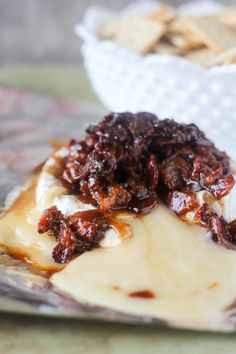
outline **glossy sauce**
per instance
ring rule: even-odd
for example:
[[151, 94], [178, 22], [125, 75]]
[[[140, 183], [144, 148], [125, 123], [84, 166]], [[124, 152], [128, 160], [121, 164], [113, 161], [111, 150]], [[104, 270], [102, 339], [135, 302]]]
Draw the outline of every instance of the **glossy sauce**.
[[31, 269], [35, 274], [38, 274], [43, 276], [49, 278], [54, 274], [57, 272], [62, 270], [63, 268], [62, 266], [55, 264], [55, 266], [43, 266], [39, 264], [33, 260], [31, 255], [30, 254], [19, 249], [13, 247], [9, 247], [5, 245], [0, 245], [0, 249], [1, 247], [3, 251], [4, 250], [5, 254], [9, 256], [13, 259], [17, 260], [24, 264], [27, 268]]
[[236, 260], [235, 253], [219, 246], [207, 238], [206, 231], [198, 226], [185, 223], [161, 203], [158, 208], [145, 216], [133, 218], [128, 222], [132, 228], [132, 237], [126, 239], [116, 247], [95, 249], [76, 258], [66, 266], [64, 270], [52, 276], [51, 281], [55, 286], [79, 301], [102, 306], [131, 314], [149, 316], [166, 320], [175, 324], [188, 326], [189, 324], [196, 328], [220, 328], [225, 318], [224, 309], [236, 299]]
[[40, 250], [37, 245], [32, 242], [31, 244], [26, 241], [21, 243], [17, 235], [17, 231], [19, 227], [29, 227], [32, 231], [32, 236], [39, 237], [43, 244], [43, 236], [37, 234], [37, 227], [27, 225], [27, 216], [35, 206], [35, 189], [38, 179], [38, 175], [35, 175], [32, 180], [29, 186], [26, 190], [21, 192], [10, 208], [6, 212], [1, 215], [0, 222], [0, 245], [8, 255], [20, 260], [30, 267], [37, 271], [50, 275], [62, 269], [63, 267], [51, 261], [50, 256], [44, 257], [43, 255], [48, 249], [42, 250], [42, 255], [40, 255]]
[[[224, 317], [223, 310], [236, 298], [236, 262], [235, 253], [218, 246], [207, 239], [205, 230], [182, 222], [162, 204], [147, 215], [134, 217], [133, 213], [123, 213], [123, 220], [118, 219], [119, 213], [109, 215], [111, 225], [119, 231], [120, 235], [126, 235], [127, 227], [132, 228], [133, 236], [124, 240], [117, 247], [105, 248], [97, 248], [78, 257], [64, 267], [55, 263], [51, 257], [51, 252], [56, 243], [51, 236], [37, 234], [37, 222], [40, 214], [37, 209], [34, 216], [36, 223], [28, 224], [28, 216], [35, 208], [35, 189], [38, 179], [38, 174], [33, 179], [28, 189], [21, 194], [0, 220], [0, 243], [17, 255], [21, 254], [22, 260], [31, 268], [56, 272], [51, 279], [52, 283], [59, 289], [67, 293], [79, 301], [103, 306], [128, 313], [166, 319], [175, 322], [181, 319], [182, 324], [193, 321], [196, 327], [202, 327], [207, 321], [212, 328], [219, 328]], [[92, 219], [102, 211], [86, 211], [88, 219]], [[61, 167], [47, 170], [57, 175]], [[21, 226], [21, 232], [16, 232]]]
[[50, 141], [50, 144], [55, 151], [60, 149], [66, 146], [66, 142], [60, 139], [54, 139]]
[[[63, 266], [54, 262], [51, 256], [53, 248], [57, 245], [55, 238], [44, 234], [42, 235], [37, 232], [38, 223], [43, 211], [49, 206], [48, 203], [53, 203], [53, 200], [49, 199], [41, 205], [37, 206], [35, 193], [40, 176], [40, 172], [46, 173], [52, 175], [60, 180], [64, 166], [65, 158], [56, 155], [56, 153], [50, 157], [52, 164], [45, 164], [39, 168], [33, 177], [30, 184], [26, 190], [22, 191], [12, 205], [2, 216], [0, 223], [0, 245], [13, 257], [22, 261], [32, 268], [51, 274], [63, 268]], [[103, 216], [107, 217], [108, 223], [118, 233], [121, 238], [124, 238], [131, 234], [130, 226], [124, 221], [117, 219], [115, 214], [108, 214], [96, 209], [80, 211], [80, 218], [82, 222], [85, 221], [92, 222], [95, 218], [99, 218]], [[47, 192], [55, 198], [55, 192], [50, 187]], [[59, 186], [59, 189], [56, 188], [56, 192], [63, 193], [67, 191]], [[85, 202], [84, 199], [78, 196], [79, 200]], [[20, 237], [18, 230], [20, 228]]]
[[140, 290], [142, 291], [138, 291], [130, 293], [129, 296], [134, 298], [151, 299], [155, 298], [155, 294], [152, 291], [148, 290]]
[[126, 222], [122, 220], [122, 221], [118, 219], [113, 216], [110, 215], [109, 218], [109, 225], [116, 230], [120, 237], [123, 239], [127, 237], [127, 234], [130, 235], [132, 231], [130, 225]]
[[53, 156], [54, 161], [55, 159], [55, 164], [51, 166], [45, 166], [44, 164], [44, 171], [52, 175], [60, 180], [62, 180], [61, 179], [65, 164], [65, 158], [62, 158], [58, 156], [54, 155]]

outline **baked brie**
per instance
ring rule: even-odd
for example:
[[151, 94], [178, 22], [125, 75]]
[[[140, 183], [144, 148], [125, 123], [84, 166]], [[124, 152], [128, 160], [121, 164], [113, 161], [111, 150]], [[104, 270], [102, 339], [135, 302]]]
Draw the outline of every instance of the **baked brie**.
[[147, 113], [108, 114], [98, 125], [89, 127], [83, 140], [79, 141], [74, 140], [51, 155], [16, 198], [0, 219], [0, 245], [11, 255], [19, 257], [33, 269], [47, 272], [50, 282], [56, 290], [81, 303], [97, 305], [127, 314], [162, 319], [174, 326], [204, 329], [220, 329], [234, 326], [233, 322], [226, 322], [236, 298], [236, 192], [234, 172], [230, 159], [225, 153], [218, 150], [194, 124], [186, 125], [177, 123], [172, 120], [159, 120], [155, 115]]

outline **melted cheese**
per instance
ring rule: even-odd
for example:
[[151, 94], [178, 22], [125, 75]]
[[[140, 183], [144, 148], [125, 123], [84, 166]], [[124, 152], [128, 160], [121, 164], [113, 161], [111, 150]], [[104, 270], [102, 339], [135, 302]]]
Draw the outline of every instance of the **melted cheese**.
[[47, 235], [39, 235], [37, 231], [37, 223], [41, 214], [40, 208], [35, 208], [35, 186], [37, 183], [37, 178], [35, 177], [32, 182], [31, 186], [26, 191], [22, 191], [20, 195], [13, 204], [10, 209], [0, 220], [0, 245], [6, 248], [15, 254], [24, 257], [35, 265], [47, 270], [53, 269], [58, 270], [62, 268], [62, 267], [54, 262], [51, 256], [52, 251], [56, 244], [55, 240]]
[[[236, 219], [236, 182], [234, 186], [230, 191], [229, 194], [228, 194], [224, 197], [222, 199], [218, 200], [213, 196], [213, 194], [205, 190], [200, 191], [196, 193], [196, 197], [198, 205], [201, 206], [205, 203], [207, 203], [212, 211], [216, 212], [218, 215], [223, 216], [224, 219], [228, 222], [230, 222]], [[195, 211], [191, 211], [184, 215], [185, 216], [181, 219], [185, 219], [188, 223], [197, 223], [194, 218], [195, 217], [196, 209]], [[234, 179], [236, 178], [234, 175]]]
[[[149, 316], [167, 320], [174, 325], [216, 329], [221, 327], [224, 322], [225, 310], [236, 298], [236, 253], [215, 244], [208, 237], [206, 231], [195, 225], [191, 225], [182, 221], [164, 206], [160, 205], [157, 209], [145, 216], [134, 218], [131, 214], [118, 215], [113, 227], [109, 229], [101, 243], [101, 248], [83, 254], [72, 261], [65, 267], [54, 262], [51, 255], [56, 243], [53, 237], [38, 234], [37, 229], [38, 221], [43, 211], [54, 204], [66, 215], [70, 215], [77, 211], [90, 209], [94, 206], [82, 203], [75, 197], [67, 194], [66, 190], [52, 172], [60, 169], [61, 164], [60, 160], [69, 152], [65, 149], [61, 149], [49, 158], [38, 177], [34, 178], [30, 187], [21, 193], [10, 209], [0, 220], [0, 244], [6, 248], [22, 254], [35, 265], [48, 270], [60, 271], [52, 276], [51, 281], [57, 288], [81, 302], [103, 306], [130, 314]], [[236, 218], [236, 186], [226, 198], [216, 205], [216, 209], [229, 220]], [[120, 232], [119, 218], [129, 224], [132, 229], [132, 237], [122, 239]], [[154, 298], [133, 298], [129, 294], [146, 291], [154, 293]], [[199, 203], [204, 202], [204, 194], [199, 193]], [[124, 234], [128, 233], [128, 229], [124, 226]]]
[[[236, 183], [230, 192], [230, 193], [221, 200], [222, 214], [224, 216], [225, 220], [229, 222], [235, 219], [236, 219]], [[234, 178], [236, 179], [235, 175]]]
[[[86, 204], [80, 201], [76, 196], [66, 194], [69, 193], [57, 177], [62, 165], [62, 159], [68, 153], [67, 149], [63, 148], [56, 152], [47, 160], [38, 176], [34, 177], [29, 187], [22, 190], [20, 194], [16, 191], [17, 198], [8, 211], [0, 218], [0, 246], [4, 247], [14, 255], [22, 257], [35, 266], [41, 269], [52, 270], [61, 270], [64, 266], [55, 263], [52, 257], [52, 252], [57, 243], [54, 238], [46, 234], [40, 235], [37, 230], [38, 228], [38, 222], [44, 210], [55, 205], [66, 216], [71, 215], [78, 211], [83, 211], [95, 208], [90, 204]], [[104, 239], [100, 242], [100, 246], [105, 248], [117, 246], [123, 239], [130, 236], [131, 230], [124, 222], [116, 220], [110, 229], [106, 230]], [[120, 215], [120, 219], [125, 219], [127, 215]], [[8, 198], [9, 205], [12, 201], [13, 197]]]
[[[224, 311], [228, 305], [234, 301], [236, 296], [236, 256], [235, 251], [227, 250], [206, 238], [206, 231], [197, 226], [189, 225], [181, 221], [164, 206], [160, 205], [155, 211], [141, 218], [136, 218], [130, 221], [133, 231], [133, 237], [124, 241], [115, 248], [94, 250], [76, 258], [62, 271], [54, 275], [51, 280], [55, 286], [76, 299], [83, 302], [103, 306], [130, 314], [149, 316], [168, 320], [173, 324], [203, 328], [220, 328], [224, 319]], [[153, 299], [138, 298], [130, 297], [129, 293], [147, 290], [156, 294]]]

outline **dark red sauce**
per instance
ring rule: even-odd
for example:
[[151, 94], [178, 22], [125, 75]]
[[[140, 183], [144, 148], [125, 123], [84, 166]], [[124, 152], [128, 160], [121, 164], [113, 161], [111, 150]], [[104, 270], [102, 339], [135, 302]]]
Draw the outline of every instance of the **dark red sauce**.
[[229, 174], [230, 169], [228, 156], [216, 148], [194, 124], [180, 124], [169, 119], [159, 120], [155, 115], [144, 112], [135, 114], [127, 113], [113, 114], [107, 115], [98, 125], [87, 128], [87, 134], [82, 141], [72, 140], [69, 145], [69, 153], [63, 173], [63, 179], [73, 191], [81, 196], [91, 197], [100, 209], [109, 211], [124, 210], [130, 210], [140, 214], [148, 213], [157, 206], [159, 197], [158, 188], [161, 182], [168, 191], [183, 191], [187, 190], [190, 192], [203, 189], [211, 190], [218, 197], [222, 197], [232, 186], [232, 178]]
[[151, 299], [155, 298], [155, 294], [152, 291], [148, 290], [140, 290], [142, 291], [138, 291], [130, 293], [129, 296], [134, 298]]
[[104, 236], [104, 232], [107, 230], [109, 225], [107, 216], [101, 210], [90, 210], [77, 212], [71, 216], [66, 217], [54, 206], [46, 210], [45, 210], [39, 222], [38, 231], [40, 233], [46, 233], [55, 237], [58, 242], [57, 246], [54, 249], [52, 254], [55, 261], [59, 263], [65, 263], [71, 258], [74, 253], [81, 254], [86, 251], [88, 251], [98, 246], [99, 243]]

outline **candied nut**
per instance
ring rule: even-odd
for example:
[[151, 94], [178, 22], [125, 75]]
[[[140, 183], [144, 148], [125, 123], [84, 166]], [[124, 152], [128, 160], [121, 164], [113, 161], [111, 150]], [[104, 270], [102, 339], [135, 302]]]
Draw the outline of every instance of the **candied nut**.
[[168, 201], [167, 203], [170, 209], [174, 211], [177, 215], [183, 215], [191, 211], [194, 211], [198, 206], [197, 197], [196, 199], [196, 194], [176, 191], [173, 191], [169, 193], [168, 197]]
[[96, 206], [97, 210], [76, 213], [69, 217], [65, 217], [54, 207], [47, 209], [43, 214], [39, 222], [39, 233], [46, 232], [50, 235], [55, 237], [58, 243], [53, 252], [54, 259], [59, 262], [67, 262], [74, 253], [82, 253], [98, 246], [108, 226], [107, 213], [119, 210], [126, 210], [145, 215], [158, 205], [160, 198], [178, 215], [182, 216], [190, 211], [195, 211], [195, 221], [211, 232], [213, 240], [229, 248], [236, 242], [235, 226], [225, 222], [223, 218], [209, 210], [208, 206], [205, 202], [199, 209], [195, 191], [206, 190], [218, 200], [229, 193], [235, 183], [234, 178], [230, 173], [230, 166], [229, 159], [225, 152], [220, 152], [195, 124], [181, 124], [169, 119], [160, 120], [153, 114], [142, 112], [136, 114], [126, 113], [113, 113], [109, 114], [98, 124], [88, 128], [86, 137], [82, 141], [71, 140], [68, 147], [69, 153], [65, 160], [65, 167], [61, 178], [70, 192]]

